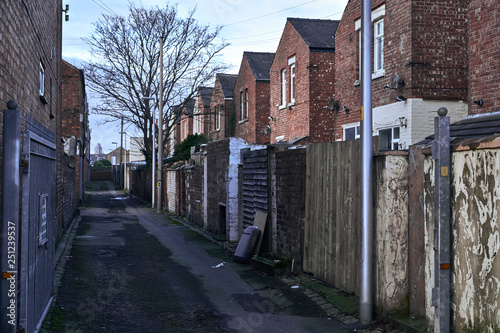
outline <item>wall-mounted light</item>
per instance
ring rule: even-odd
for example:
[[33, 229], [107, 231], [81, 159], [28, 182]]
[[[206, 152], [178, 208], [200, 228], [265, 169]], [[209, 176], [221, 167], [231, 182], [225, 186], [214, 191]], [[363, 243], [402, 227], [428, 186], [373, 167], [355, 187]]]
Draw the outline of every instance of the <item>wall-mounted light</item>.
[[277, 119], [275, 118], [271, 116], [270, 116], [267, 118], [271, 121], [275, 121]]
[[481, 99], [477, 100], [472, 101], [479, 106], [482, 107], [484, 103], [485, 102]]
[[400, 95], [396, 97], [395, 100], [398, 101], [406, 101], [406, 98], [404, 96]]
[[401, 127], [405, 127], [406, 129], [407, 125], [407, 118], [405, 117], [399, 117], [398, 120], [399, 118], [400, 125]]
[[346, 107], [347, 106], [342, 106], [341, 110], [342, 108], [342, 112], [343, 110], [347, 115], [350, 111], [351, 110]]

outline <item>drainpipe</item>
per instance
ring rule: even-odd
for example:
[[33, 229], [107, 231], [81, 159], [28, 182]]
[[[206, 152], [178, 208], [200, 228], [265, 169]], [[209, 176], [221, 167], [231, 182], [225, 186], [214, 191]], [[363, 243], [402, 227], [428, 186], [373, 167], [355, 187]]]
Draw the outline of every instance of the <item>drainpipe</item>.
[[20, 144], [21, 136], [20, 129], [21, 123], [20, 112], [17, 111], [17, 104], [14, 100], [10, 100], [7, 105], [8, 110], [4, 110], [3, 117], [3, 130], [2, 203], [1, 240], [0, 260], [2, 276], [0, 286], [1, 298], [1, 307], [0, 332], [10, 333], [16, 332], [18, 317], [18, 303], [17, 294], [18, 274], [17, 270], [18, 266], [19, 250], [19, 201], [20, 197], [19, 192], [20, 181], [19, 176], [20, 166]]
[[372, 198], [373, 194], [372, 177], [373, 161], [372, 112], [371, 43], [371, 0], [363, 0], [361, 7], [362, 50], [361, 93], [361, 125], [362, 129], [361, 134], [361, 202], [360, 249], [360, 296], [359, 300], [360, 316], [361, 323], [366, 325], [371, 323], [372, 319], [373, 305], [373, 202]]
[[434, 234], [435, 266], [435, 287], [432, 294], [432, 304], [435, 308], [435, 327], [438, 333], [450, 332], [451, 328], [451, 308], [450, 304], [451, 294], [451, 221], [450, 214], [451, 210], [450, 197], [450, 118], [446, 117], [447, 113], [447, 108], [441, 107], [438, 111], [438, 117], [435, 117], [435, 139], [432, 144], [432, 156], [435, 161], [435, 225]]

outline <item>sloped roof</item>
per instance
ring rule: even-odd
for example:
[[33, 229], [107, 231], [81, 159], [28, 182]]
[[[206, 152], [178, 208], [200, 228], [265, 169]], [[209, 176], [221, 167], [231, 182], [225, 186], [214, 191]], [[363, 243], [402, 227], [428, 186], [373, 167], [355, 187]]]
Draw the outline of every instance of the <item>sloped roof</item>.
[[[486, 137], [491, 135], [500, 133], [500, 111], [498, 112], [490, 113], [486, 114], [472, 115], [450, 125], [450, 139], [466, 139], [480, 137]], [[418, 144], [428, 144], [434, 140], [434, 134], [427, 137], [421, 142]]]
[[205, 107], [210, 107], [211, 97], [212, 97], [213, 87], [199, 87], [198, 92], [199, 95], [201, 96], [204, 108]]
[[335, 50], [335, 34], [340, 22], [339, 20], [304, 19], [302, 18], [287, 18], [287, 19], [303, 39], [311, 50], [324, 50], [328, 49]]
[[236, 82], [237, 76], [236, 74], [224, 74], [220, 73], [216, 75], [218, 79], [222, 88], [223, 93], [225, 98], [233, 98], [233, 90]]
[[193, 116], [193, 112], [195, 103], [195, 99], [190, 99], [185, 102], [184, 106], [186, 110], [186, 115], [189, 115], [187, 116], [191, 117]]
[[270, 70], [275, 54], [276, 53], [260, 52], [251, 52], [245, 51], [243, 55], [247, 60], [256, 80], [270, 81]]

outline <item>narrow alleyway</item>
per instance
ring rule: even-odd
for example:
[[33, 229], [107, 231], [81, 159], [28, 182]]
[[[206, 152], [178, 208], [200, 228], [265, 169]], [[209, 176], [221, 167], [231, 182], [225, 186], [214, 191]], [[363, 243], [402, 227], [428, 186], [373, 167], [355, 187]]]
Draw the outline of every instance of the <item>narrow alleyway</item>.
[[350, 332], [361, 327], [358, 322], [348, 324], [331, 317], [317, 304], [301, 292], [291, 288], [281, 280], [258, 272], [250, 266], [233, 263], [230, 253], [189, 228], [159, 214], [139, 201], [114, 190], [114, 184], [97, 182], [95, 191], [90, 191], [90, 198], [81, 209], [81, 217], [71, 250], [63, 258], [66, 262], [54, 304], [41, 332]]

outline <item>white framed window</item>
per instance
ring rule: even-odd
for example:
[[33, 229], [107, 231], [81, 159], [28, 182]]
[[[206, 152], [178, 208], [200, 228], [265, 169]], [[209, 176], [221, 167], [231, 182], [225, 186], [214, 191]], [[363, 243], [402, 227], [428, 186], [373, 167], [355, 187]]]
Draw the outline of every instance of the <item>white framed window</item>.
[[248, 119], [249, 101], [249, 98], [248, 89], [245, 89], [245, 119]]
[[244, 108], [245, 104], [244, 97], [244, 93], [242, 92], [240, 92], [240, 120], [244, 120], [245, 118]]
[[398, 150], [399, 148], [400, 136], [400, 127], [395, 127], [391, 128], [379, 130], [379, 150], [381, 151], [392, 150]]
[[[385, 5], [382, 5], [371, 12], [371, 21], [373, 25], [373, 39], [374, 61], [373, 68], [372, 79], [376, 79], [385, 75], [384, 64], [384, 27]], [[361, 64], [361, 52], [362, 48], [361, 39], [361, 18], [355, 22], [355, 28], [359, 33], [359, 77], [361, 73], [362, 62]], [[360, 84], [357, 80], [356, 83]]]
[[201, 121], [197, 102], [196, 101], [194, 105], [193, 116], [193, 134], [199, 134], [201, 131]]
[[184, 122], [183, 120], [182, 127], [182, 140], [186, 139], [187, 135], [187, 120], [185, 120]]
[[40, 68], [39, 77], [40, 81], [39, 94], [41, 96], [45, 96], [45, 69], [41, 61], [40, 63]]
[[219, 103], [216, 107], [216, 121], [215, 123], [216, 127], [216, 131], [218, 131], [220, 130], [221, 122], [221, 106]]
[[294, 62], [290, 67], [290, 99], [292, 104], [296, 103], [295, 102], [295, 90], [296, 92], [295, 85], [295, 69], [296, 67]]
[[359, 139], [361, 130], [360, 129], [360, 125], [356, 125], [352, 126], [348, 126], [344, 127], [344, 141]]
[[383, 72], [384, 68], [384, 19], [374, 22], [374, 74], [378, 73]]
[[286, 106], [287, 101], [286, 94], [286, 88], [287, 84], [286, 79], [286, 69], [282, 69], [281, 72], [281, 108], [287, 107]]

